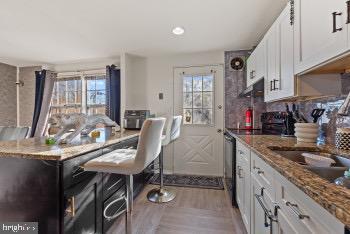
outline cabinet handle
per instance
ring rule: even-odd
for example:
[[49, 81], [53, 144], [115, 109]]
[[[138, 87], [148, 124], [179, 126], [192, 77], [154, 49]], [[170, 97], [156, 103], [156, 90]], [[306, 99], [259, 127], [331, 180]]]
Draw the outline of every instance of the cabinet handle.
[[250, 73], [250, 79], [253, 79], [254, 77], [254, 72], [256, 71], [252, 70]]
[[280, 81], [275, 79], [273, 81], [273, 86], [274, 88], [273, 89], [274, 91], [279, 89], [280, 88], [276, 87], [276, 82]]
[[239, 177], [239, 178], [243, 178], [242, 173], [241, 175], [242, 168], [240, 166], [236, 166], [238, 167], [238, 172], [237, 173]]
[[[254, 195], [264, 212], [264, 223], [265, 227], [268, 227], [272, 225], [272, 222], [278, 222], [277, 217], [272, 214], [272, 211], [267, 209], [264, 204], [263, 200], [264, 194], [263, 192], [265, 188], [262, 187], [261, 190], [261, 194], [254, 194]], [[268, 223], [267, 218], [270, 220], [270, 223]]]
[[68, 200], [67, 200], [69, 204], [69, 205], [66, 210], [66, 213], [70, 215], [71, 217], [75, 217], [76, 212], [75, 211], [75, 198], [73, 195], [70, 199], [69, 197]]
[[125, 196], [123, 196], [113, 201], [106, 206], [103, 212], [103, 214], [104, 218], [105, 218], [109, 221], [116, 218], [126, 211], [126, 209], [124, 209], [118, 212], [111, 216], [108, 216], [107, 214], [107, 210], [114, 204], [120, 201], [124, 200], [126, 203], [126, 199]]
[[310, 218], [308, 215], [303, 214], [299, 211], [298, 206], [297, 204], [294, 204], [288, 201], [284, 204], [286, 204], [286, 206], [288, 206], [291, 210], [299, 219]]
[[270, 91], [273, 91], [272, 85], [273, 87], [273, 81], [270, 81]]
[[347, 20], [346, 24], [349, 24], [350, 22], [350, 1], [348, 1], [346, 2], [347, 6]]
[[258, 167], [254, 166], [253, 165], [253, 169], [257, 170], [258, 175], [259, 174], [263, 174], [265, 172]]
[[245, 154], [242, 152], [244, 151], [239, 150], [238, 149], [238, 153], [241, 155]]
[[341, 16], [343, 14], [340, 12], [341, 13], [335, 12], [332, 13], [333, 17], [333, 33], [336, 33], [338, 31], [342, 31], [342, 28], [337, 28], [337, 22], [336, 18], [337, 16]]

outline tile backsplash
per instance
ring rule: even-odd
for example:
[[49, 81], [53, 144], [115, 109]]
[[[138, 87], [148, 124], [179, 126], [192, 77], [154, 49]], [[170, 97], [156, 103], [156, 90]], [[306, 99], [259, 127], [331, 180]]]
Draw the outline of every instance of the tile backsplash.
[[[230, 128], [236, 128], [238, 122], [243, 128], [245, 111], [250, 106], [252, 106], [254, 110], [254, 123], [256, 127], [260, 127], [260, 114], [267, 111], [285, 111], [285, 101], [269, 103], [264, 103], [263, 97], [253, 98], [241, 98], [238, 96], [244, 89], [246, 85], [245, 76], [245, 71], [233, 71], [230, 67], [230, 62], [232, 58], [237, 56], [242, 57], [248, 57], [250, 51], [229, 51], [225, 53], [225, 103], [226, 107], [225, 112], [225, 127]], [[350, 91], [350, 74], [342, 74], [342, 94], [337, 97], [329, 97], [305, 101], [305, 100], [294, 102], [300, 106], [300, 111], [307, 117], [309, 121], [312, 121], [311, 112], [314, 108], [324, 108], [326, 111], [319, 121], [321, 128], [319, 139], [320, 142], [334, 144], [334, 140], [335, 132], [337, 127], [350, 127], [350, 117], [345, 117], [341, 118], [337, 116], [337, 111], [342, 104], [346, 96]]]

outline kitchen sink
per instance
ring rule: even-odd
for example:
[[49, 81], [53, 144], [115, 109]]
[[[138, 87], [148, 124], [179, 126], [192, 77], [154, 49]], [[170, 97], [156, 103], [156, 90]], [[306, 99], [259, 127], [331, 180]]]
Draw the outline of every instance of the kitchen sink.
[[327, 180], [332, 183], [334, 182], [334, 180], [344, 175], [344, 171], [345, 171], [349, 168], [345, 167], [312, 167], [306, 166], [305, 168], [316, 174], [322, 178], [326, 179]]
[[[333, 183], [336, 178], [343, 176], [344, 172], [350, 167], [350, 159], [343, 157], [339, 155], [330, 154], [326, 152], [324, 152], [317, 148], [312, 148], [305, 150], [299, 150], [301, 149], [293, 150], [292, 149], [284, 150], [272, 147], [270, 149], [274, 152], [287, 159], [297, 163], [301, 165], [305, 168], [321, 177], [330, 182]], [[322, 155], [332, 158], [336, 163], [329, 167], [321, 167], [309, 166], [306, 164], [304, 156], [301, 155], [304, 153], [310, 153]]]
[[333, 159], [336, 163], [331, 166], [334, 167], [343, 167], [350, 168], [350, 159], [343, 157], [339, 155], [335, 155], [320, 151], [316, 151], [294, 150], [273, 150], [274, 152], [287, 159], [295, 162], [302, 165], [307, 165], [305, 161], [305, 157], [301, 154], [306, 153], [317, 154], [322, 156], [322, 155]]

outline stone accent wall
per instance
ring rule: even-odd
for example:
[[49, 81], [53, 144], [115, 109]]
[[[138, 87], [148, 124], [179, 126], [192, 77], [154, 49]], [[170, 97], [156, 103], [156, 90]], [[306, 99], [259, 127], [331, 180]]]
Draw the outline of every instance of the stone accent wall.
[[239, 123], [242, 129], [244, 127], [245, 117], [245, 112], [248, 107], [253, 107], [254, 115], [253, 117], [254, 121], [254, 127], [257, 128], [261, 127], [260, 121], [260, 117], [261, 113], [265, 112], [266, 108], [266, 104], [264, 102], [263, 97], [251, 98], [243, 97], [239, 97], [239, 95], [246, 87], [246, 81], [245, 76], [246, 70], [236, 71], [230, 68], [230, 62], [232, 58], [238, 57], [247, 58], [249, 54], [249, 51], [226, 51], [225, 54], [225, 128], [237, 128], [237, 123]]
[[27, 126], [31, 127], [34, 109], [35, 97], [35, 71], [37, 71], [41, 70], [41, 66], [35, 66], [33, 67], [21, 67], [19, 70], [19, 79], [24, 82], [24, 86], [20, 87], [19, 95], [20, 117], [20, 125], [23, 126]]
[[17, 111], [16, 98], [16, 85], [17, 67], [1, 63], [0, 64], [0, 126], [16, 126]]

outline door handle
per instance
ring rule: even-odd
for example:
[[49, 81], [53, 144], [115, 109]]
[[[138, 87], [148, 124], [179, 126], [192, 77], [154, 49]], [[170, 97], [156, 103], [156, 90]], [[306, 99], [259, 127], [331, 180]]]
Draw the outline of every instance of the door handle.
[[337, 28], [337, 16], [341, 16], [343, 14], [340, 12], [334, 12], [332, 13], [333, 17], [333, 33], [336, 33], [338, 31], [342, 31], [342, 28]]
[[217, 129], [218, 134], [219, 133], [222, 133], [222, 129]]
[[218, 105], [218, 109], [222, 110], [220, 109], [222, 109], [222, 105]]

